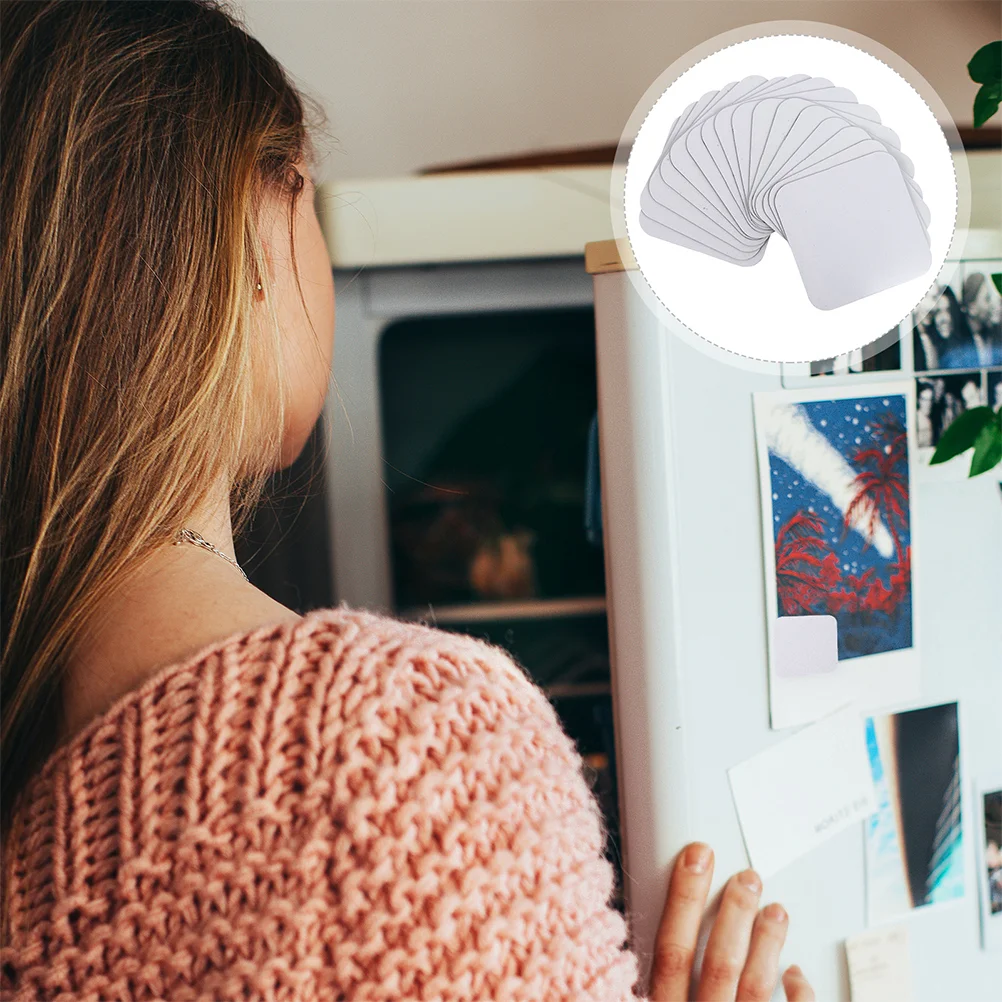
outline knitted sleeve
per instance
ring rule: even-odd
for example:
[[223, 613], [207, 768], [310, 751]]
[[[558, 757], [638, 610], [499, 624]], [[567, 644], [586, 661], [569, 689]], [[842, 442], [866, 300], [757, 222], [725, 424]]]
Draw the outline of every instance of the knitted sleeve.
[[544, 1000], [567, 1002], [633, 1000], [638, 961], [625, 947], [627, 930], [623, 917], [609, 905], [614, 883], [611, 865], [602, 855], [604, 832], [598, 806], [583, 777], [581, 760], [546, 697], [503, 652], [477, 640], [401, 624], [391, 637], [350, 645], [341, 652], [354, 687], [345, 690], [346, 704], [331, 710], [323, 742], [335, 850], [325, 872], [331, 908], [323, 929], [337, 991], [353, 998], [397, 999]]

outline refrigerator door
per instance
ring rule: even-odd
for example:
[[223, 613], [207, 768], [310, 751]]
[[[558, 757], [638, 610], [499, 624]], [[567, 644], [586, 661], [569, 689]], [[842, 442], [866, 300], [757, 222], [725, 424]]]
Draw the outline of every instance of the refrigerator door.
[[[626, 899], [633, 945], [646, 972], [674, 857], [688, 840], [706, 841], [716, 852], [713, 893], [748, 863], [726, 771], [793, 733], [770, 730], [762, 534], [752, 393], [783, 388], [780, 368], [753, 371], [710, 356], [657, 322], [608, 244], [589, 256], [595, 291], [602, 500]], [[915, 488], [916, 614], [922, 628], [923, 691], [919, 705], [959, 701], [962, 803], [969, 820], [973, 779], [998, 768], [998, 706], [1002, 705], [1002, 637], [996, 627], [1002, 594], [1002, 510], [996, 473], [943, 484], [920, 478]], [[780, 900], [790, 913], [790, 930], [782, 961], [802, 966], [820, 999], [849, 999], [842, 942], [867, 927], [863, 825], [857, 822], [766, 880], [762, 903]], [[979, 946], [977, 890], [972, 862], [978, 834], [968, 820], [964, 844], [968, 878], [966, 897], [910, 912], [911, 959], [916, 1000], [993, 998], [998, 992], [997, 968]], [[879, 375], [908, 380], [912, 372]]]

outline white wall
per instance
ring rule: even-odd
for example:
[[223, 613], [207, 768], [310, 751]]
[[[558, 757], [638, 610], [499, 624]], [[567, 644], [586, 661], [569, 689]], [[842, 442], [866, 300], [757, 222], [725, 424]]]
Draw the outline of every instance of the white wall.
[[320, 174], [323, 178], [396, 175], [429, 165], [542, 149], [616, 142], [637, 100], [664, 68], [699, 42], [740, 25], [778, 19], [818, 20], [858, 31], [891, 48], [917, 68], [941, 96], [958, 124], [970, 124], [975, 85], [967, 78], [966, 63], [978, 47], [1000, 36], [999, 7], [993, 0], [772, 0], [523, 0], [233, 0], [250, 30], [287, 68], [299, 84], [326, 106], [335, 145]]

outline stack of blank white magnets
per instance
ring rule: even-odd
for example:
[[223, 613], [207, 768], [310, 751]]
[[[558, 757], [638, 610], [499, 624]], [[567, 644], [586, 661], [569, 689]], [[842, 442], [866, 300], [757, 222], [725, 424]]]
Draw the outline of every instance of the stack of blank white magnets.
[[640, 227], [651, 236], [742, 266], [758, 263], [774, 230], [789, 243], [810, 302], [822, 311], [834, 309], [914, 279], [930, 269], [929, 213], [896, 133], [882, 123], [879, 114], [827, 79], [800, 75], [768, 79], [754, 75], [703, 96], [676, 119], [641, 197]]

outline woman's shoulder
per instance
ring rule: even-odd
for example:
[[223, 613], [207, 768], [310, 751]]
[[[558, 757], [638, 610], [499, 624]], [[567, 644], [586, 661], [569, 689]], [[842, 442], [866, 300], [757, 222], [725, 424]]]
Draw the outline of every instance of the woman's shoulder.
[[[486, 641], [343, 605], [315, 610], [299, 618], [240, 631], [204, 646], [189, 658], [156, 671], [140, 685], [124, 695], [51, 755], [25, 795], [67, 769], [81, 775], [115, 748], [114, 756], [133, 760], [142, 753], [144, 769], [159, 769], [157, 754], [178, 743], [198, 749], [200, 759], [210, 752], [274, 759], [296, 744], [329, 741], [332, 729], [341, 732], [369, 724], [375, 711], [405, 730], [415, 726], [406, 716], [426, 713], [428, 704], [472, 698], [483, 712], [488, 706], [521, 705], [560, 730], [548, 699], [506, 652]], [[324, 750], [317, 746], [308, 757], [322, 766]], [[326, 730], [325, 734], [304, 728], [304, 720]], [[273, 760], [268, 773], [276, 775]]]
[[[116, 837], [140, 837], [135, 820], [147, 818], [143, 837], [175, 827], [181, 817], [197, 830], [210, 819], [219, 828], [245, 825], [248, 817], [279, 808], [290, 831], [312, 812], [345, 809], [378, 773], [391, 785], [440, 768], [447, 750], [475, 751], [485, 734], [502, 735], [518, 727], [576, 771], [576, 753], [545, 696], [504, 652], [486, 642], [342, 605], [229, 636], [208, 646], [185, 661], [162, 669], [123, 697], [54, 752], [21, 792], [13, 813], [19, 857], [13, 865], [39, 892], [54, 879], [50, 844], [91, 845], [90, 828], [130, 804], [135, 816], [119, 818], [124, 826]], [[114, 849], [139, 852], [139, 844]]]
[[555, 711], [543, 692], [505, 650], [487, 641], [420, 623], [343, 606], [316, 612], [291, 631], [299, 640], [303, 669], [321, 672], [306, 690], [318, 701], [317, 709], [335, 732], [355, 733], [357, 728], [366, 733], [380, 720], [377, 728], [385, 739], [396, 733], [411, 737], [448, 734], [457, 747], [466, 744], [471, 735], [518, 726], [528, 730], [576, 769], [575, 745], [563, 731]]
[[[360, 690], [385, 700], [391, 689], [402, 687], [413, 696], [427, 696], [444, 688], [488, 683], [506, 690], [513, 688], [520, 696], [548, 703], [542, 693], [505, 650], [485, 640], [440, 629], [426, 623], [400, 619], [390, 615], [342, 606], [316, 610], [285, 629], [291, 663], [308, 664], [328, 660], [343, 685], [349, 681]], [[419, 689], [413, 688], [419, 678], [425, 680]]]
[[[546, 697], [504, 651], [481, 640], [342, 606], [229, 638], [149, 680], [81, 734], [24, 809], [4, 867], [12, 897], [14, 944], [4, 955], [30, 985], [58, 960], [39, 945], [37, 928], [77, 908], [71, 946], [115, 938], [153, 902], [173, 916], [159, 924], [186, 930], [199, 912], [190, 899], [220, 900], [223, 886], [238, 888], [241, 931], [290, 953], [309, 948], [303, 965], [337, 993], [389, 998], [442, 995], [462, 977], [472, 997], [536, 997], [539, 979], [559, 998], [626, 998], [636, 975], [636, 962], [622, 947], [627, 927], [607, 905], [614, 885], [600, 814], [581, 772], [579, 756]], [[231, 945], [229, 927], [212, 925], [212, 935], [185, 938], [207, 957], [221, 956]], [[486, 963], [480, 926], [491, 930], [491, 961]], [[372, 930], [398, 928], [405, 948]], [[275, 917], [293, 914], [308, 934]]]

